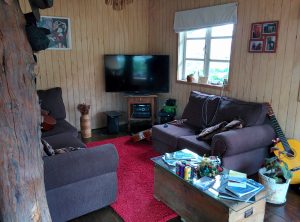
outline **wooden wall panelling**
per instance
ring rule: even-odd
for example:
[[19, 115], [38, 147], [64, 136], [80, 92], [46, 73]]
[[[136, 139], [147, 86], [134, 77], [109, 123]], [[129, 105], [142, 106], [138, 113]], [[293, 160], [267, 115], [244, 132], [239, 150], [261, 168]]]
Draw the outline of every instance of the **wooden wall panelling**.
[[[272, 100], [271, 99], [273, 109], [276, 115], [277, 113], [278, 115], [279, 105], [279, 100], [281, 92], [281, 86], [282, 76], [283, 70], [284, 60], [286, 49], [287, 40], [288, 32], [287, 34], [288, 29], [288, 25], [290, 9], [290, 1], [283, 0], [282, 9], [280, 17], [278, 45], [277, 47], [276, 58], [275, 70], [274, 81], [273, 89]], [[282, 122], [279, 118], [279, 122], [282, 123]]]
[[[268, 72], [268, 68], [269, 60], [270, 60], [275, 57], [275, 53], [262, 53], [262, 58], [260, 62], [260, 72], [259, 70], [257, 77], [256, 75], [257, 86], [252, 98], [255, 98], [255, 101], [261, 102], [265, 102], [266, 101], [264, 97], [265, 88], [267, 83]], [[275, 19], [272, 19], [272, 18], [275, 2], [276, 1], [270, 0], [266, 0], [264, 6], [264, 11], [262, 12], [264, 15], [262, 21], [271, 21]], [[252, 92], [255, 90], [251, 91]]]
[[[288, 105], [290, 93], [291, 80], [293, 67], [293, 63], [295, 52], [296, 38], [297, 30], [299, 19], [298, 12], [299, 14], [299, 5], [300, 7], [299, 1], [292, 0], [291, 3], [291, 10], [289, 15], [288, 34], [286, 46], [286, 52], [284, 60], [284, 66], [282, 76], [283, 81], [281, 81], [281, 85], [280, 92], [281, 90], [279, 105], [279, 111], [277, 115], [279, 119], [281, 122], [281, 127], [287, 132], [286, 130], [289, 126], [286, 125], [287, 117]], [[293, 104], [297, 104], [295, 100]], [[290, 117], [288, 118], [292, 118], [294, 117]]]
[[[244, 74], [244, 90], [241, 92], [243, 93], [241, 99], [249, 100], [250, 98], [251, 89], [253, 77], [253, 71], [257, 69], [256, 65], [257, 66], [256, 62], [260, 60], [257, 58], [261, 56], [258, 54], [248, 53], [248, 42], [249, 41], [245, 40], [247, 49], [246, 47], [245, 57], [247, 62], [246, 63], [246, 71]], [[250, 15], [249, 19], [245, 21], [243, 25], [247, 27], [248, 25], [248, 29], [246, 30], [247, 36], [246, 40], [247, 39], [249, 39], [250, 33], [250, 27], [251, 21], [257, 21], [257, 17], [262, 16], [258, 13], [260, 10], [260, 4], [259, 0], [253, 0], [255, 1], [251, 1], [251, 2], [247, 9], [250, 13]]]
[[[40, 52], [38, 56], [40, 71], [37, 84], [39, 89], [44, 89], [57, 86], [61, 86], [63, 91], [63, 97], [67, 112], [67, 119], [79, 129], [79, 122], [80, 114], [76, 108], [79, 103], [85, 102], [91, 104], [91, 108], [92, 128], [97, 128], [105, 126], [106, 122], [104, 111], [113, 110], [126, 111], [123, 94], [117, 93], [105, 93], [104, 78], [103, 55], [108, 53], [115, 54], [120, 53], [135, 54], [148, 52], [148, 8], [149, 0], [143, 0], [135, 1], [121, 11], [115, 11], [109, 6], [105, 5], [104, 1], [92, 0], [81, 1], [77, 0], [70, 1], [56, 0], [53, 8], [45, 10], [40, 10], [42, 15], [69, 17], [71, 22], [72, 49], [60, 51], [52, 50], [47, 50], [44, 52]], [[19, 0], [24, 12], [29, 12], [30, 8], [27, 0]]]
[[[300, 2], [293, 0], [256, 0], [254, 1], [238, 0], [238, 23], [236, 27], [232, 51], [232, 65], [230, 73], [230, 90], [225, 95], [244, 100], [261, 102], [268, 101], [272, 103], [275, 112], [278, 116], [279, 121], [288, 136], [293, 137], [300, 138], [300, 115], [299, 104], [296, 97], [299, 80], [299, 62], [294, 58], [298, 58], [299, 48], [294, 46], [299, 44], [297, 37], [299, 18], [299, 12]], [[210, 0], [196, 1], [192, 0], [182, 1], [178, 0], [174, 1], [160, 0], [150, 3], [149, 11], [149, 53], [161, 51], [170, 54], [171, 60], [171, 89], [169, 94], [164, 94], [162, 98], [169, 97], [177, 98], [178, 106], [178, 115], [180, 116], [187, 101], [190, 90], [199, 90], [205, 92], [216, 94], [220, 94], [220, 90], [212, 89], [208, 89], [193, 85], [183, 84], [176, 82], [177, 60], [177, 35], [173, 30], [173, 21], [175, 12], [195, 8], [223, 3], [234, 2], [227, 0]], [[279, 20], [280, 23], [278, 45], [277, 52], [273, 54], [248, 53], [251, 24], [254, 22], [259, 22], [265, 20]]]
[[[247, 54], [251, 60], [253, 55], [251, 54], [248, 55], [248, 47], [249, 42], [250, 28], [245, 25], [250, 19], [251, 13], [249, 9], [252, 3], [251, 1], [242, 1], [242, 3], [239, 2], [238, 13], [238, 23], [241, 23], [242, 30], [240, 31], [242, 32], [241, 53], [239, 58], [236, 62], [240, 64], [239, 69], [235, 72], [230, 72], [231, 76], [236, 75], [238, 76], [237, 81], [238, 82], [233, 82], [230, 86], [230, 90], [233, 89], [237, 89], [237, 93], [236, 98], [240, 99], [244, 97], [245, 85], [246, 81], [244, 80], [247, 79], [247, 74], [246, 70], [249, 70], [249, 65], [247, 65], [248, 60], [247, 59]], [[243, 21], [239, 22], [241, 17], [243, 17]], [[240, 13], [243, 12], [243, 14]], [[239, 28], [239, 26], [236, 27]]]
[[295, 44], [295, 52], [293, 60], [293, 67], [291, 81], [289, 96], [287, 117], [286, 130], [287, 134], [294, 138], [300, 138], [299, 126], [300, 124], [300, 116], [298, 112], [300, 108], [300, 103], [297, 97], [298, 97], [299, 90], [300, 84], [300, 65], [299, 61], [300, 55], [300, 43], [299, 39], [300, 33], [300, 11], [299, 9], [297, 16], [298, 25], [297, 26], [297, 34], [296, 36], [297, 40]]
[[[267, 76], [264, 88], [264, 97], [263, 101], [267, 102], [271, 102], [272, 100], [272, 96], [273, 92], [275, 71], [276, 66], [276, 62], [277, 54], [279, 53], [278, 50], [276, 54], [272, 54], [274, 53], [268, 55], [267, 75]], [[268, 16], [270, 19], [270, 21], [274, 21], [277, 20], [279, 21], [281, 13], [282, 8], [283, 0], [279, 0], [274, 2], [273, 11], [271, 12], [269, 12]], [[282, 24], [280, 20], [279, 29], [280, 29]], [[282, 36], [279, 36], [279, 38], [282, 38]]]
[[[265, 83], [266, 75], [267, 54], [265, 53], [261, 53], [257, 56], [254, 56], [253, 65], [253, 71], [251, 80], [250, 91], [250, 95], [248, 100], [252, 101], [263, 102], [263, 88]], [[267, 11], [273, 7], [273, 2], [275, 1], [264, 0], [266, 1], [257, 2], [258, 7], [259, 6], [255, 20], [256, 19], [259, 21], [268, 21], [267, 15]], [[251, 23], [250, 26], [251, 28]]]
[[[177, 62], [177, 35], [173, 30], [174, 13], [178, 11], [218, 4], [233, 2], [232, 0], [158, 0], [154, 1], [146, 0], [136, 1], [119, 12], [114, 11], [103, 2], [95, 0], [79, 1], [80, 0], [68, 1], [56, 0], [52, 9], [41, 11], [43, 15], [63, 16], [71, 18], [72, 42], [72, 50], [66, 51], [47, 51], [39, 53], [39, 63], [38, 88], [48, 88], [61, 85], [69, 121], [79, 127], [79, 113], [76, 108], [77, 104], [81, 102], [87, 102], [92, 104], [91, 115], [93, 128], [105, 126], [105, 116], [103, 112], [113, 109], [126, 111], [123, 95], [118, 93], [106, 93], [104, 88], [103, 55], [111, 53], [125, 53], [130, 54], [139, 53], [170, 54], [170, 93], [161, 94], [160, 105], [169, 97], [177, 99], [178, 115], [180, 116], [186, 103], [191, 90], [198, 90], [213, 94], [220, 94], [221, 90], [204, 88], [196, 85], [189, 85], [176, 82]], [[296, 58], [299, 54], [299, 39], [297, 39], [299, 22], [299, 12], [300, 2], [296, 0], [266, 0], [256, 1], [238, 0], [238, 23], [236, 27], [232, 51], [230, 78], [230, 90], [224, 95], [251, 101], [271, 101], [280, 123], [286, 131], [288, 136], [294, 136], [300, 139], [300, 116], [299, 103], [296, 99], [297, 83], [299, 76], [299, 63]], [[248, 52], [251, 23], [262, 20], [280, 20], [278, 45], [277, 52], [273, 54], [256, 54]], [[21, 4], [25, 10], [31, 10], [26, 0], [20, 0]]]

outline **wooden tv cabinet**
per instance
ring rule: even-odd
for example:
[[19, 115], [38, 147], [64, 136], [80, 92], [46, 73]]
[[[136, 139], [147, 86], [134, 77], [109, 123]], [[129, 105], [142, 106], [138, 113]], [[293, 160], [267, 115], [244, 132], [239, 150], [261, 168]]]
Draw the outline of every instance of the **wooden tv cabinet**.
[[[156, 103], [157, 95], [129, 95], [125, 96], [127, 99], [128, 127], [128, 131], [130, 131], [131, 123], [134, 121], [151, 121], [151, 124], [154, 125], [156, 118]], [[133, 112], [133, 108], [132, 108], [134, 104], [150, 104], [150, 108], [151, 114], [150, 118], [133, 118], [132, 116]]]

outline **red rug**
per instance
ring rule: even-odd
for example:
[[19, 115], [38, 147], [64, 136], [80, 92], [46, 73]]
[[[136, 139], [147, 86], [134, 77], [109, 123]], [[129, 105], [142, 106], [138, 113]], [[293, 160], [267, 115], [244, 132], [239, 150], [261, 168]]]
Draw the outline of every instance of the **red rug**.
[[119, 156], [119, 166], [117, 174], [118, 176], [118, 194], [117, 201], [112, 206], [115, 211], [123, 218], [125, 222], [164, 222], [177, 216], [172, 210], [162, 203], [156, 200], [153, 196], [154, 172], [153, 167], [153, 163], [150, 158], [160, 155], [154, 151], [153, 152], [152, 146], [148, 141], [143, 141], [136, 143], [132, 143], [129, 136], [125, 136], [117, 138], [104, 140], [97, 142], [92, 142], [87, 144], [88, 147], [92, 147], [108, 143], [112, 143], [116, 146]]

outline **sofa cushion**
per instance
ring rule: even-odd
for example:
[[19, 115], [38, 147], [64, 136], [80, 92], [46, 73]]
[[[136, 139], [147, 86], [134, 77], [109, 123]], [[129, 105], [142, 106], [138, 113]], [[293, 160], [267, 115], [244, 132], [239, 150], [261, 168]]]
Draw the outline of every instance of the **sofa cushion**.
[[50, 116], [54, 117], [56, 119], [61, 120], [66, 118], [66, 113], [65, 108], [62, 97], [62, 91], [60, 87], [55, 87], [57, 88], [53, 88], [46, 90], [38, 90], [37, 93], [39, 97], [39, 100], [41, 104], [41, 108], [44, 110], [48, 111]]
[[209, 125], [213, 118], [216, 112], [217, 108], [219, 104], [220, 98], [219, 96], [211, 95], [206, 94], [195, 91], [192, 91], [190, 95], [188, 103], [185, 108], [183, 112], [182, 117], [183, 119], [187, 119], [187, 123], [192, 126], [195, 127], [199, 128], [201, 130], [205, 128]]
[[181, 125], [183, 126], [178, 126], [170, 124], [169, 125], [168, 123], [166, 128], [164, 124], [160, 124], [162, 125], [156, 125], [152, 127], [152, 138], [154, 138], [157, 140], [162, 141], [166, 144], [172, 147], [176, 148], [177, 146], [177, 141], [180, 136], [193, 135], [195, 135], [195, 129], [192, 128], [185, 124]]
[[46, 141], [43, 139], [41, 139], [41, 142], [43, 146], [43, 148], [45, 155], [42, 156], [51, 156], [55, 155], [55, 152], [51, 145]]
[[42, 138], [59, 134], [66, 133], [72, 134], [75, 138], [76, 137], [78, 136], [78, 132], [77, 129], [65, 120], [58, 120], [52, 129], [48, 131], [42, 132]]
[[200, 141], [196, 139], [196, 135], [192, 135], [190, 136], [183, 136], [178, 139], [178, 146], [181, 150], [182, 149], [186, 148], [200, 155], [205, 155], [203, 154], [210, 155], [211, 151], [210, 145], [207, 143], [203, 141]]
[[74, 147], [85, 148], [86, 146], [82, 141], [73, 135], [69, 133], [61, 133], [61, 134], [50, 136], [43, 138], [46, 141], [51, 145], [53, 149], [57, 149], [67, 147]]
[[211, 141], [211, 140], [214, 135], [219, 133], [225, 130], [225, 127], [228, 123], [225, 121], [222, 122], [217, 124], [213, 126], [203, 129], [201, 133], [195, 137], [197, 138], [195, 139], [202, 140], [207, 141], [207, 142]]
[[259, 103], [247, 102], [234, 99], [226, 97], [223, 97], [220, 104], [216, 114], [215, 118], [212, 123], [212, 125], [218, 124], [219, 123], [223, 121], [225, 121], [229, 122], [235, 119], [241, 119], [245, 122], [245, 126], [249, 127], [250, 126], [259, 125], [263, 124], [266, 118], [267, 110], [267, 109], [266, 105]]

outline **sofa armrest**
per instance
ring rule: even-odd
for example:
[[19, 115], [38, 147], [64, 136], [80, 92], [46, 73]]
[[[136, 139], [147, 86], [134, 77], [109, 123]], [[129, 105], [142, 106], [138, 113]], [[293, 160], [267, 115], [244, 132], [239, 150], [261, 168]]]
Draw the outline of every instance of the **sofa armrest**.
[[244, 153], [254, 149], [270, 146], [272, 143], [272, 141], [275, 137], [275, 133], [271, 125], [267, 124], [262, 125], [249, 127], [239, 129], [231, 130], [217, 134], [213, 137], [212, 142], [212, 155], [216, 155], [222, 157], [235, 155], [240, 153]]
[[93, 148], [88, 148], [83, 150], [79, 150], [67, 153], [46, 157], [44, 159], [44, 176], [45, 186], [46, 190], [48, 190], [76, 182], [93, 177], [101, 175], [112, 172], [116, 172], [118, 165], [118, 154], [114, 145], [112, 144], [107, 144]]

